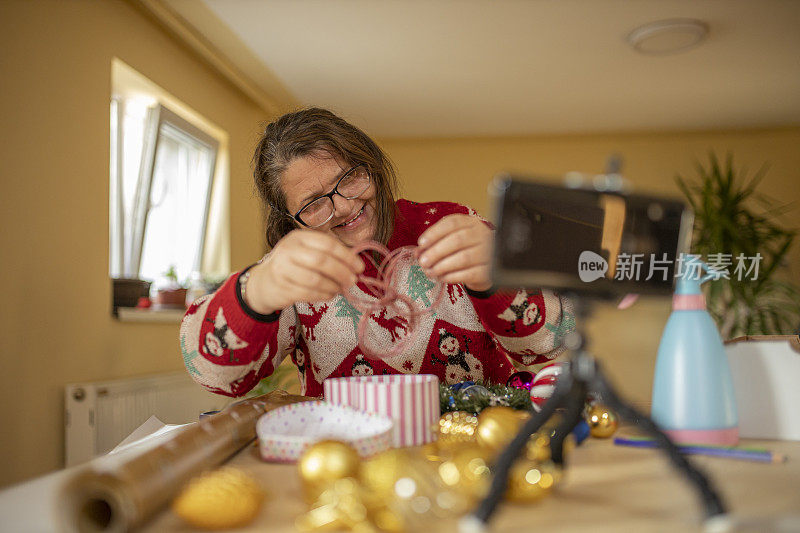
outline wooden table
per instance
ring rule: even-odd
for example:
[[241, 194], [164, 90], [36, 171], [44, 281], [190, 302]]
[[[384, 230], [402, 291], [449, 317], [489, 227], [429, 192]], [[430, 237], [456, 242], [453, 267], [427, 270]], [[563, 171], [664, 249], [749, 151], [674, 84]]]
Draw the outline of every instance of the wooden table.
[[[498, 533], [517, 532], [522, 530], [616, 532], [667, 531], [701, 531], [701, 508], [693, 488], [672, 469], [665, 457], [655, 450], [615, 446], [610, 440], [590, 439], [568, 456], [569, 464], [565, 478], [557, 492], [535, 504], [525, 505], [503, 504], [492, 523], [491, 531]], [[710, 475], [733, 513], [738, 517], [770, 521], [794, 511], [792, 526], [782, 531], [800, 531], [800, 441], [743, 441], [741, 445], [760, 446], [787, 455], [790, 460], [781, 464], [767, 464], [693, 455], [694, 462]], [[267, 464], [259, 459], [256, 446], [249, 446], [228, 462], [256, 475], [270, 492], [260, 515], [249, 527], [236, 531], [288, 533], [294, 531], [294, 519], [307, 509], [302, 499], [296, 465]], [[149, 532], [192, 531], [168, 510], [160, 514], [143, 529]], [[457, 531], [453, 522], [432, 524], [428, 531]], [[751, 531], [776, 531], [776, 526], [759, 521]]]

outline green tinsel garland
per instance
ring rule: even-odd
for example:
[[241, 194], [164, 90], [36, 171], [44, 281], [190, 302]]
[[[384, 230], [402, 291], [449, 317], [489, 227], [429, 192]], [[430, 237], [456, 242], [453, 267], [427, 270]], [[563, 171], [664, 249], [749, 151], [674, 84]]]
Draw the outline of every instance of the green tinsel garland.
[[489, 390], [490, 394], [465, 393], [463, 390], [453, 391], [449, 385], [441, 384], [439, 389], [440, 401], [440, 410], [442, 414], [453, 411], [465, 411], [474, 414], [480, 413], [485, 407], [501, 405], [520, 410], [531, 410], [531, 404], [529, 390], [500, 385], [477, 383]]

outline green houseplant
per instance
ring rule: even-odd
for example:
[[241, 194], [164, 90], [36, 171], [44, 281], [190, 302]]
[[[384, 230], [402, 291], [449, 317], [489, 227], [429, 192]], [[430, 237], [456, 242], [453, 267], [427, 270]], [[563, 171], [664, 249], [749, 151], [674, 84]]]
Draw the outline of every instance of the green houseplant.
[[697, 179], [689, 180], [679, 175], [675, 179], [695, 212], [695, 221], [692, 253], [699, 254], [705, 259], [711, 254], [726, 253], [734, 260], [741, 254], [745, 257], [761, 256], [757, 279], [737, 279], [731, 268], [730, 279], [722, 278], [705, 284], [708, 309], [715, 320], [724, 339], [745, 335], [772, 334], [795, 334], [800, 323], [800, 289], [787, 279], [788, 269], [787, 254], [798, 231], [783, 227], [777, 219], [793, 207], [786, 204], [780, 204], [758, 191], [757, 187], [767, 170], [764, 165], [748, 179], [746, 170], [734, 168], [732, 155], [728, 154], [723, 165], [712, 151], [707, 167], [697, 161]]

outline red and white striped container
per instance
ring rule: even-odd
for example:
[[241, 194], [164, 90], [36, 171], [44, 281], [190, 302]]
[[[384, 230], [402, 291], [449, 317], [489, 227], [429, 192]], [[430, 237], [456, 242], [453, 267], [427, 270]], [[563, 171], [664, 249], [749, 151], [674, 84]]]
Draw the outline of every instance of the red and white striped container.
[[438, 376], [432, 375], [399, 375], [359, 376], [326, 379], [323, 384], [325, 400], [333, 404], [347, 406], [371, 413], [376, 413], [390, 417], [394, 421], [393, 442], [396, 447], [415, 446], [431, 442], [435, 439], [440, 413]]

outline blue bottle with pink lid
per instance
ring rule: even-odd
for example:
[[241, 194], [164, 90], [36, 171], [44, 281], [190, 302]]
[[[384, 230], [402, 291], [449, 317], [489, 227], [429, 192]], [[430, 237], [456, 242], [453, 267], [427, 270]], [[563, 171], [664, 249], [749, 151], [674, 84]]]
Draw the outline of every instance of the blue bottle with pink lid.
[[653, 388], [651, 417], [674, 442], [679, 443], [727, 446], [735, 446], [739, 441], [737, 411], [733, 384], [725, 350], [716, 326], [706, 307], [705, 298], [701, 291], [701, 283], [714, 278], [716, 273], [698, 261], [709, 273], [701, 278], [697, 270], [686, 269], [678, 278], [671, 313], [662, 336], [658, 351]]

